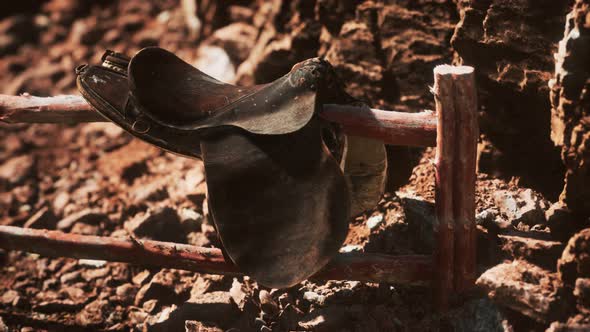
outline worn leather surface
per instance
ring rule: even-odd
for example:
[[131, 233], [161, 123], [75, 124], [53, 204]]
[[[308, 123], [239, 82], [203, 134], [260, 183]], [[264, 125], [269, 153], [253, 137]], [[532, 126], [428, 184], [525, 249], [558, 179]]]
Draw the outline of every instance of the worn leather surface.
[[143, 49], [134, 56], [129, 65], [129, 79], [131, 92], [145, 108], [146, 115], [163, 125], [182, 130], [192, 130], [226, 125], [239, 127], [256, 134], [269, 134], [276, 135], [289, 133], [297, 130], [308, 123], [315, 111], [317, 89], [321, 67], [326, 65], [319, 60], [312, 60], [299, 66], [284, 76], [270, 83], [251, 87], [239, 87], [221, 82], [205, 74], [166, 50], [152, 47]]
[[338, 250], [346, 236], [351, 212], [358, 213], [377, 204], [382, 193], [386, 166], [383, 146], [380, 142], [344, 136], [337, 125], [325, 122], [317, 116], [323, 103], [349, 103], [355, 101], [344, 92], [330, 65], [321, 59], [310, 59], [298, 64], [285, 76], [268, 84], [247, 88], [238, 87], [221, 82], [203, 73], [169, 52], [158, 48], [146, 48], [132, 58], [109, 51], [104, 55], [102, 65], [81, 66], [78, 70], [78, 87], [82, 94], [97, 111], [135, 136], [166, 150], [191, 157], [203, 158], [205, 166], [210, 212], [227, 256], [243, 271], [265, 286], [277, 288], [291, 286], [305, 279], [323, 267]]
[[77, 86], [84, 98], [101, 114], [133, 135], [164, 150], [190, 157], [201, 158], [199, 132], [179, 132], [147, 119], [141, 110], [141, 106], [136, 103], [130, 93], [126, 71], [119, 67], [111, 68], [103, 66], [90, 65], [78, 68]]
[[213, 214], [217, 229], [227, 254], [243, 271], [265, 286], [276, 288], [291, 286], [307, 278], [323, 266], [337, 253], [347, 234], [350, 205], [349, 191], [340, 167], [322, 140], [319, 119], [312, 119], [306, 126], [294, 133], [280, 136], [254, 135], [234, 130], [202, 139], [201, 144], [207, 177], [209, 206]]

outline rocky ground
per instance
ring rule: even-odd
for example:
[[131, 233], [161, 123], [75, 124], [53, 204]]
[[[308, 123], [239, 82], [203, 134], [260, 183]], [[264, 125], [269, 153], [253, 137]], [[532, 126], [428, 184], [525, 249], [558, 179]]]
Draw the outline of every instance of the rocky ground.
[[[245, 277], [235, 278], [90, 260], [52, 259], [19, 252], [0, 252], [0, 331], [74, 330], [235, 331], [450, 331], [590, 331], [590, 231], [588, 227], [590, 187], [589, 157], [590, 15], [588, 1], [472, 1], [466, 0], [316, 1], [198, 1], [197, 22], [189, 1], [108, 1], [48, 0], [0, 4], [0, 93], [44, 95], [76, 93], [74, 68], [81, 63], [98, 62], [105, 48], [132, 54], [144, 46], [161, 45], [218, 78], [243, 85], [267, 82], [286, 73], [295, 62], [314, 56], [326, 56], [345, 81], [348, 92], [376, 107], [411, 112], [432, 108], [432, 68], [439, 63], [467, 63], [477, 67], [482, 131], [477, 189], [479, 291], [456, 300], [450, 313], [442, 316], [433, 312], [430, 289], [399, 285], [308, 281], [287, 290], [267, 290]], [[206, 189], [201, 162], [168, 154], [132, 138], [113, 124], [100, 123], [77, 125], [0, 125], [0, 224], [60, 230], [75, 233], [126, 237], [130, 231], [138, 237], [205, 246], [219, 246], [206, 206]], [[402, 254], [431, 254], [434, 186], [433, 151], [394, 147], [388, 149], [390, 162], [389, 192], [375, 209], [352, 220], [345, 250]]]

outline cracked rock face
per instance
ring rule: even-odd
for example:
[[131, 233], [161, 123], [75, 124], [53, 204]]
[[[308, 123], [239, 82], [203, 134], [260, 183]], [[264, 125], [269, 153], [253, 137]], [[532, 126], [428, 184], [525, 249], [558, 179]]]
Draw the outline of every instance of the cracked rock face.
[[571, 12], [567, 16], [563, 38], [559, 44], [559, 48], [556, 54], [555, 77], [550, 83], [552, 111], [551, 116], [551, 137], [554, 143], [561, 148], [563, 161], [566, 167], [565, 184], [560, 198], [573, 212], [584, 217], [590, 216], [590, 54], [590, 0], [577, 0]]
[[[462, 0], [457, 2], [461, 12], [461, 18], [451, 42], [464, 64], [475, 66], [480, 93], [479, 98], [482, 113], [480, 119], [481, 129], [489, 138], [502, 155], [499, 167], [500, 173], [521, 176], [524, 184], [542, 192], [552, 200], [557, 198], [562, 186], [562, 166], [559, 160], [559, 150], [555, 148], [549, 138], [550, 124], [550, 109], [548, 82], [551, 78], [554, 64], [553, 54], [562, 35], [565, 16], [570, 7], [570, 0], [525, 1], [488, 0], [484, 1]], [[545, 167], [530, 168], [531, 164], [541, 164]]]

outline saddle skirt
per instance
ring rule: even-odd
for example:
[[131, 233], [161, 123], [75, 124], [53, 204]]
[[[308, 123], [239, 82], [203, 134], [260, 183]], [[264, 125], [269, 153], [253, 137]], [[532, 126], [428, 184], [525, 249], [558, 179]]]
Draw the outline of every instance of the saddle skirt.
[[338, 126], [328, 123], [316, 116], [324, 103], [350, 103], [355, 102], [341, 87], [330, 64], [320, 59], [310, 59], [294, 66], [291, 72], [271, 83], [245, 88], [223, 83], [203, 73], [169, 52], [159, 48], [145, 48], [131, 58], [109, 50], [104, 54], [101, 65], [84, 65], [77, 68], [77, 85], [82, 95], [98, 112], [136, 137], [171, 152], [204, 160], [210, 213], [226, 254], [243, 272], [265, 286], [276, 288], [289, 287], [309, 277], [325, 266], [338, 251], [346, 236], [350, 217], [376, 205], [382, 194], [385, 182], [386, 159], [383, 145], [379, 142], [343, 135]]

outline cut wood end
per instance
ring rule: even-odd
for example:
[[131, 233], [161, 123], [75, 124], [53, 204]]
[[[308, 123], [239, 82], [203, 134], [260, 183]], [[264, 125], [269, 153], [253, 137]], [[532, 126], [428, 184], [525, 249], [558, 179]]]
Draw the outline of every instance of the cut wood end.
[[470, 66], [454, 66], [445, 64], [443, 65], [439, 65], [434, 68], [434, 74], [437, 75], [468, 75], [473, 73], [474, 72], [474, 68]]

